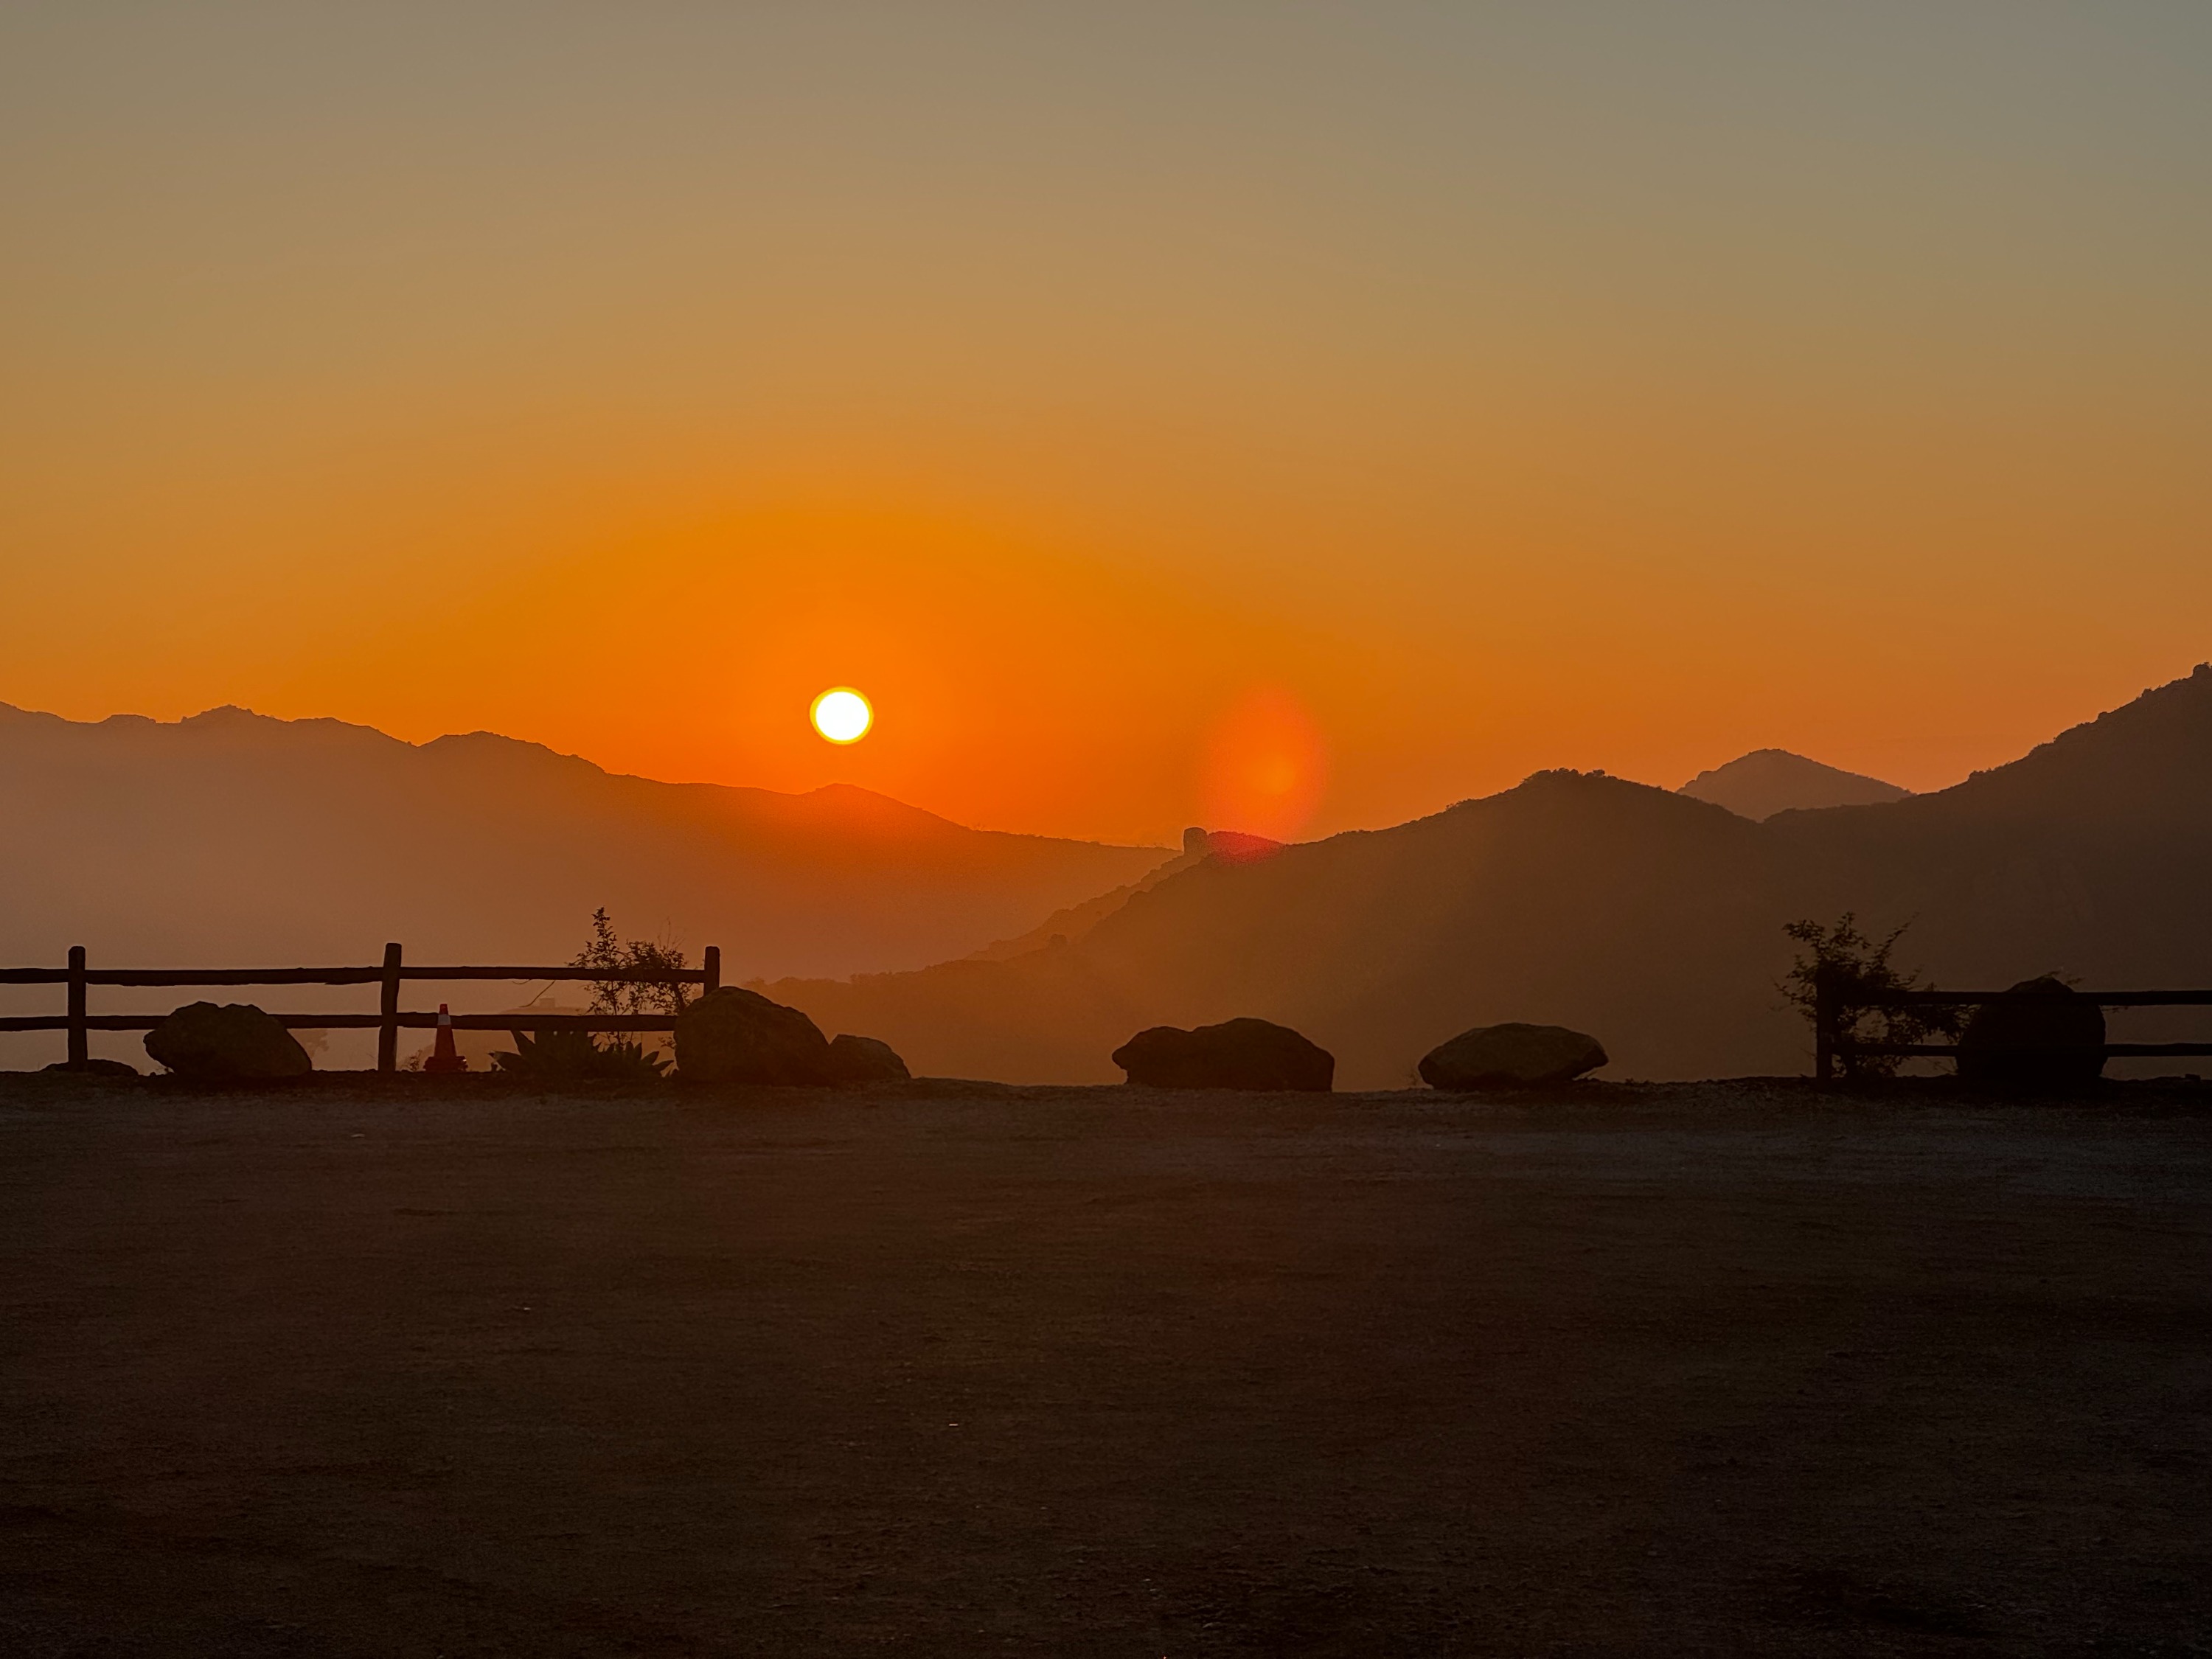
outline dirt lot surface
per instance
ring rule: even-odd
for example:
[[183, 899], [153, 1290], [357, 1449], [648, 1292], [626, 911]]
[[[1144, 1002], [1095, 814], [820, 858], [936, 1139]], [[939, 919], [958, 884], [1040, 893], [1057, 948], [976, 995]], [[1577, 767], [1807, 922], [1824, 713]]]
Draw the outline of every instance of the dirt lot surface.
[[23, 1077], [0, 1079], [0, 1644], [7, 1655], [948, 1654], [1189, 1655], [2212, 1653], [2212, 1094], [2127, 1086], [2092, 1104], [1988, 1107], [1927, 1089], [1843, 1100], [1785, 1085], [1625, 1086], [1486, 1105], [1422, 1095], [1282, 1097], [939, 1087], [854, 1097], [799, 1091], [549, 1097], [410, 1078], [246, 1097]]

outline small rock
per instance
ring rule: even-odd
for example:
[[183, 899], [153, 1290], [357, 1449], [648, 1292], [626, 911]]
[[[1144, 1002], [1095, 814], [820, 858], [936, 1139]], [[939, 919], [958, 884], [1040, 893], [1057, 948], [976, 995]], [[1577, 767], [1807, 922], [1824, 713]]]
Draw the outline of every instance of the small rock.
[[1327, 1091], [1333, 1088], [1334, 1056], [1293, 1030], [1257, 1018], [1244, 1018], [1188, 1030], [1163, 1025], [1141, 1031], [1112, 1054], [1112, 1061], [1124, 1069], [1129, 1084], [1158, 1087]]
[[200, 1082], [237, 1082], [284, 1079], [308, 1075], [313, 1068], [307, 1051], [284, 1026], [256, 1005], [218, 1005], [202, 1000], [180, 1007], [145, 1035], [144, 1046], [150, 1057], [176, 1074]]
[[136, 1067], [118, 1060], [90, 1057], [79, 1066], [65, 1061], [52, 1063], [42, 1069], [48, 1073], [72, 1073], [81, 1075], [116, 1078], [138, 1078], [141, 1074]]
[[2045, 975], [2014, 985], [1998, 1000], [1977, 1007], [1963, 1030], [1957, 1043], [1957, 1070], [1961, 1079], [1983, 1086], [2008, 1089], [2062, 1089], [2093, 1084], [2101, 1074], [2106, 1058], [2106, 1024], [2101, 1008], [2053, 976]]
[[1563, 1027], [1511, 1022], [1470, 1029], [1433, 1049], [1419, 1061], [1419, 1076], [1432, 1087], [1449, 1091], [1553, 1085], [1567, 1081], [1608, 1064], [1607, 1053], [1593, 1036]]
[[841, 1033], [830, 1043], [830, 1059], [834, 1082], [844, 1086], [858, 1086], [909, 1080], [911, 1073], [902, 1059], [889, 1044], [878, 1039]]
[[678, 1018], [674, 1033], [678, 1075], [687, 1081], [817, 1085], [835, 1081], [830, 1044], [808, 1015], [742, 988], [725, 986], [697, 1000]]

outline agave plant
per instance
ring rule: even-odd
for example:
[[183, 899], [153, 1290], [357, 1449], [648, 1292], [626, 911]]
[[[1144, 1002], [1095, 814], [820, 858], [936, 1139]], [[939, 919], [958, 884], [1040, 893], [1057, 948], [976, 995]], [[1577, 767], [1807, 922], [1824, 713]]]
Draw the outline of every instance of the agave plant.
[[556, 1029], [534, 1037], [525, 1031], [511, 1032], [516, 1049], [493, 1054], [494, 1066], [502, 1073], [542, 1081], [592, 1079], [643, 1081], [659, 1079], [668, 1063], [663, 1057], [647, 1054], [641, 1042], [611, 1040], [601, 1042], [587, 1030]]

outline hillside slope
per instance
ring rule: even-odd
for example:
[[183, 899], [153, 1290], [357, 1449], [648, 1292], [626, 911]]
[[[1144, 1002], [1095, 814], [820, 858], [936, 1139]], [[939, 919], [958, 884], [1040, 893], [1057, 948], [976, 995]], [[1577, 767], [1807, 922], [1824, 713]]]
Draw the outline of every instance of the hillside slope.
[[2018, 761], [1972, 776], [1952, 788], [1881, 806], [1781, 814], [1764, 826], [1801, 877], [1803, 902], [1817, 912], [1850, 905], [1891, 922], [1912, 921], [1912, 955], [1952, 984], [2005, 982], [2051, 969], [2111, 985], [2212, 985], [2212, 665], [2061, 734]]
[[722, 945], [727, 972], [835, 974], [919, 965], [1020, 932], [1048, 913], [1138, 878], [1172, 853], [969, 830], [866, 790], [837, 785], [801, 795], [613, 775], [583, 760], [484, 732], [414, 744], [337, 720], [282, 721], [228, 708], [169, 724], [131, 716], [82, 724], [0, 706], [0, 866], [9, 873], [0, 921], [0, 961], [52, 962], [76, 942], [112, 964], [372, 961], [386, 939], [402, 939], [414, 959], [563, 961], [578, 948], [592, 908], [605, 904], [624, 931]]
[[1560, 1021], [1598, 1031], [1638, 1073], [1666, 1076], [1701, 1069], [1711, 1053], [1754, 1056], [1747, 1069], [1777, 1069], [1794, 1062], [1788, 1025], [1771, 1018], [1772, 978], [1788, 959], [1771, 923], [1773, 879], [1759, 828], [1717, 807], [1617, 779], [1559, 772], [1539, 774], [1513, 790], [1384, 831], [1347, 833], [1243, 866], [1212, 860], [1135, 896], [1078, 942], [1004, 962], [951, 963], [915, 973], [769, 987], [832, 1028], [878, 1034], [929, 1071], [1022, 1080], [1119, 1079], [1105, 1056], [1135, 1029], [1254, 1014], [1297, 1027], [1337, 1054], [1340, 1088], [1404, 1086], [1425, 1049], [1473, 1023], [1521, 1018]]
[[1338, 1054], [1340, 1087], [1400, 1085], [1425, 1048], [1467, 1025], [1510, 1019], [1566, 1023], [1599, 1034], [1615, 1059], [1609, 1075], [1660, 1078], [1802, 1070], [1809, 1042], [1774, 988], [1790, 957], [1782, 924], [1854, 909], [1875, 927], [1914, 923], [1905, 953], [1952, 984], [2006, 982], [2050, 969], [2136, 985], [2212, 983], [2212, 669], [2203, 668], [2011, 763], [1940, 793], [1879, 805], [1787, 812], [1759, 823], [1686, 796], [1593, 775], [1540, 773], [1512, 790], [1387, 830], [1343, 835], [1244, 866], [1209, 860], [1131, 897], [1079, 940], [1015, 957], [836, 981], [783, 981], [769, 988], [833, 1029], [867, 1031], [893, 1041], [920, 1070], [1018, 1080], [1115, 1079], [1109, 1050], [1141, 1025], [1256, 1015], [1297, 1026]]

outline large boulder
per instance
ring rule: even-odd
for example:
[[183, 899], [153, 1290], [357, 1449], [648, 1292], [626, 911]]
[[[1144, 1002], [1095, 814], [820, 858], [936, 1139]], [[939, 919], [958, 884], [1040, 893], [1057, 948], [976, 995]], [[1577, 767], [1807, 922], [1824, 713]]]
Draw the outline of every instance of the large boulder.
[[1418, 1072], [1425, 1082], [1439, 1090], [1468, 1091], [1502, 1087], [1537, 1086], [1564, 1083], [1609, 1063], [1606, 1051], [1595, 1038], [1565, 1027], [1511, 1022], [1470, 1029], [1436, 1048], [1420, 1060]]
[[2100, 1076], [2106, 1059], [2106, 1022], [2100, 1007], [2056, 978], [2047, 975], [2016, 983], [1999, 999], [1979, 1006], [1966, 1022], [1957, 1043], [1957, 1068], [1960, 1078], [1979, 1086], [2009, 1089], [2063, 1089], [2092, 1084]]
[[285, 1079], [308, 1075], [313, 1067], [306, 1049], [281, 1023], [256, 1006], [199, 1001], [179, 1008], [145, 1035], [143, 1044], [149, 1057], [181, 1077], [204, 1082], [242, 1082]]
[[909, 1080], [911, 1073], [902, 1059], [889, 1044], [878, 1039], [841, 1033], [830, 1043], [830, 1060], [833, 1080], [842, 1086], [860, 1086]]
[[726, 985], [698, 999], [678, 1018], [674, 1031], [678, 1076], [688, 1081], [819, 1085], [835, 1081], [830, 1044], [808, 1015], [749, 990]]
[[1112, 1054], [1112, 1061], [1125, 1070], [1128, 1083], [1158, 1087], [1326, 1091], [1333, 1088], [1334, 1056], [1291, 1029], [1256, 1018], [1244, 1018], [1188, 1030], [1163, 1025], [1139, 1032]]

